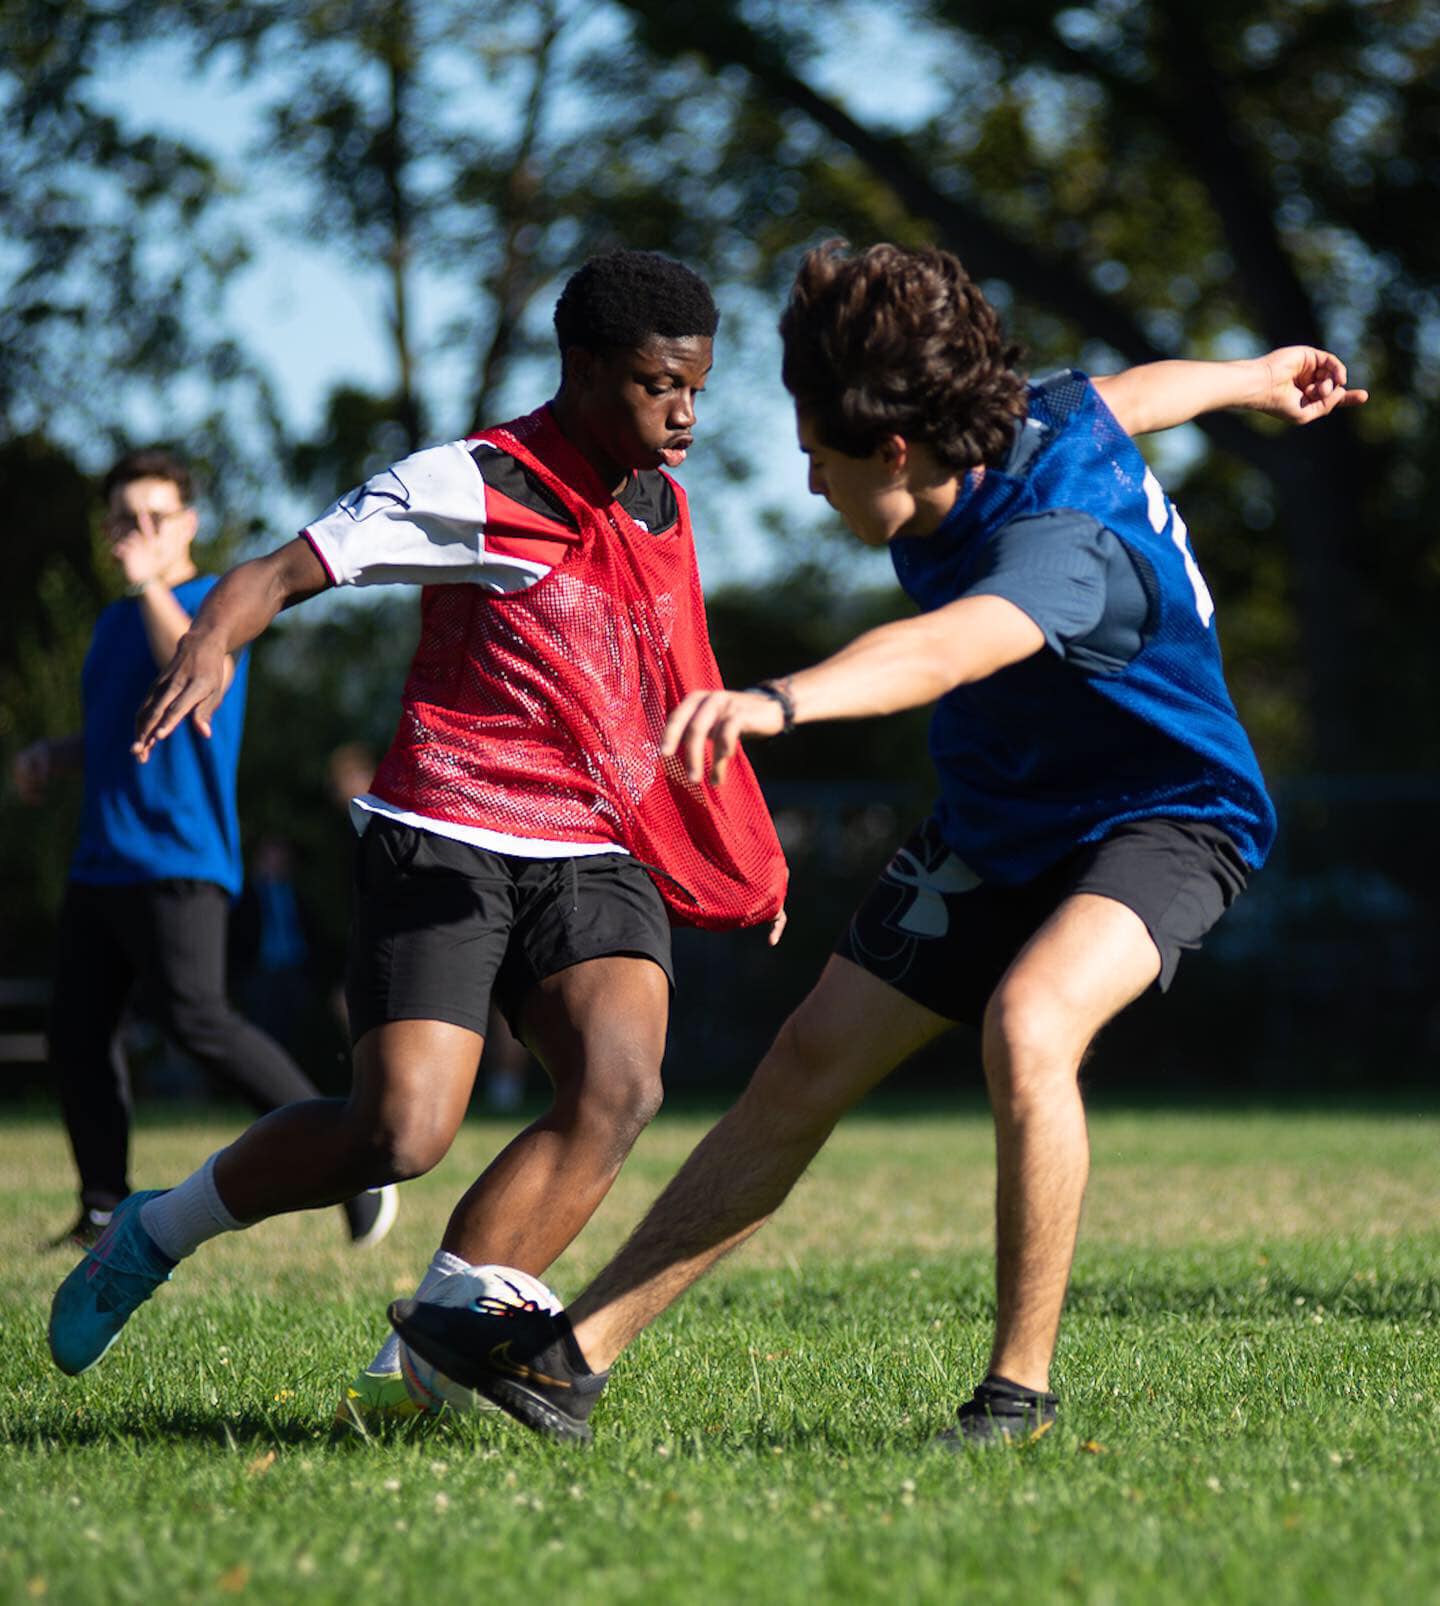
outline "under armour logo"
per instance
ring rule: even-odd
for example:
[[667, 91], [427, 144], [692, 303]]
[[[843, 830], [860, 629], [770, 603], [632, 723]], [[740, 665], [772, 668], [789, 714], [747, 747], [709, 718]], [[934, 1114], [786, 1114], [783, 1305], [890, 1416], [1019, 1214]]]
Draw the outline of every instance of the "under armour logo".
[[411, 504], [410, 492], [394, 470], [390, 468], [372, 477], [359, 487], [340, 499], [336, 509], [347, 514], [352, 520], [359, 522], [376, 514], [395, 509], [408, 509]]
[[903, 848], [895, 854], [885, 871], [885, 879], [913, 891], [913, 896], [904, 913], [890, 923], [897, 929], [919, 937], [932, 938], [946, 936], [949, 925], [949, 914], [944, 901], [945, 896], [967, 892], [980, 884], [980, 878], [961, 859], [948, 852], [935, 866], [927, 866], [908, 850]]

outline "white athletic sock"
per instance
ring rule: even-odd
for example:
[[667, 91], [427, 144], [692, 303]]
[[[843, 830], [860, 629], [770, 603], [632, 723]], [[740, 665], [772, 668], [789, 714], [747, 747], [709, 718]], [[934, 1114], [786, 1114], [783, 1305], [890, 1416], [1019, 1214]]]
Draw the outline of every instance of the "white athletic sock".
[[202, 1243], [227, 1231], [243, 1230], [248, 1224], [235, 1219], [221, 1199], [212, 1176], [218, 1154], [211, 1155], [198, 1170], [174, 1188], [144, 1204], [140, 1212], [140, 1223], [162, 1252], [177, 1261], [190, 1255]]
[[[472, 1269], [471, 1263], [441, 1248], [436, 1252], [413, 1297], [422, 1301], [444, 1277]], [[374, 1373], [389, 1374], [399, 1370], [399, 1334], [392, 1332], [365, 1370]]]

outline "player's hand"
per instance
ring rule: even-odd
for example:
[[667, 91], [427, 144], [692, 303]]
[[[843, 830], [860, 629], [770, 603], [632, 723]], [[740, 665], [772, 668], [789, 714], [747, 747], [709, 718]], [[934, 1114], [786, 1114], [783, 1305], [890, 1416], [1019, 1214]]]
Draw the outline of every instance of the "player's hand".
[[228, 682], [227, 656], [222, 646], [209, 637], [192, 629], [180, 639], [174, 657], [152, 686], [136, 717], [136, 738], [130, 750], [142, 764], [147, 761], [155, 743], [168, 737], [188, 715], [198, 731], [208, 739], [212, 733], [211, 716], [223, 697]]
[[1368, 399], [1368, 390], [1349, 387], [1345, 364], [1333, 354], [1309, 346], [1293, 346], [1274, 350], [1259, 360], [1264, 377], [1261, 392], [1251, 404], [1256, 409], [1298, 424], [1304, 424], [1325, 416], [1337, 408], [1363, 405]]
[[783, 906], [770, 925], [767, 936], [768, 945], [774, 947], [779, 943], [788, 922], [788, 915], [786, 910]]
[[784, 712], [776, 700], [763, 694], [723, 690], [692, 692], [669, 714], [660, 749], [665, 756], [679, 753], [688, 779], [698, 783], [706, 778], [706, 745], [713, 744], [709, 778], [716, 786], [723, 781], [728, 763], [744, 735], [774, 736], [783, 730]]
[[168, 561], [169, 554], [158, 529], [148, 514], [142, 514], [137, 521], [111, 542], [111, 555], [119, 565], [127, 585], [137, 587], [157, 578]]
[[21, 750], [14, 758], [12, 764], [12, 785], [17, 796], [27, 805], [36, 806], [42, 802], [54, 772], [52, 749], [48, 739], [42, 739]]

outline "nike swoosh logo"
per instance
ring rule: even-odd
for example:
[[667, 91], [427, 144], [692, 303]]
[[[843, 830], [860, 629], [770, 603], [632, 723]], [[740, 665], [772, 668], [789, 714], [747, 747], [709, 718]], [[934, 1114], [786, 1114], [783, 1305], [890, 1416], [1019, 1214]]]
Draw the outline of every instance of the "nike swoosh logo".
[[489, 1355], [489, 1363], [495, 1370], [519, 1379], [557, 1388], [568, 1388], [573, 1387], [568, 1380], [552, 1377], [511, 1358], [510, 1351], [511, 1341], [507, 1340], [493, 1347]]

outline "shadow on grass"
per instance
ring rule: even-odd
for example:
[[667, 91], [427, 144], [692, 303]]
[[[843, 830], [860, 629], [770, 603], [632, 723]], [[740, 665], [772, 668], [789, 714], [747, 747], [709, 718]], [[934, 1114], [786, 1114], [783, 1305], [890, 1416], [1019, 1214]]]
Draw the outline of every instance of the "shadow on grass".
[[0, 1421], [0, 1446], [16, 1451], [90, 1447], [126, 1443], [187, 1442], [247, 1458], [264, 1454], [268, 1449], [333, 1447], [336, 1451], [362, 1450], [368, 1445], [399, 1445], [415, 1440], [430, 1429], [423, 1420], [384, 1424], [365, 1433], [336, 1433], [326, 1420], [274, 1420], [259, 1409], [223, 1414], [201, 1408], [159, 1409], [138, 1400], [132, 1405], [97, 1408], [83, 1417], [43, 1408], [22, 1422]]

